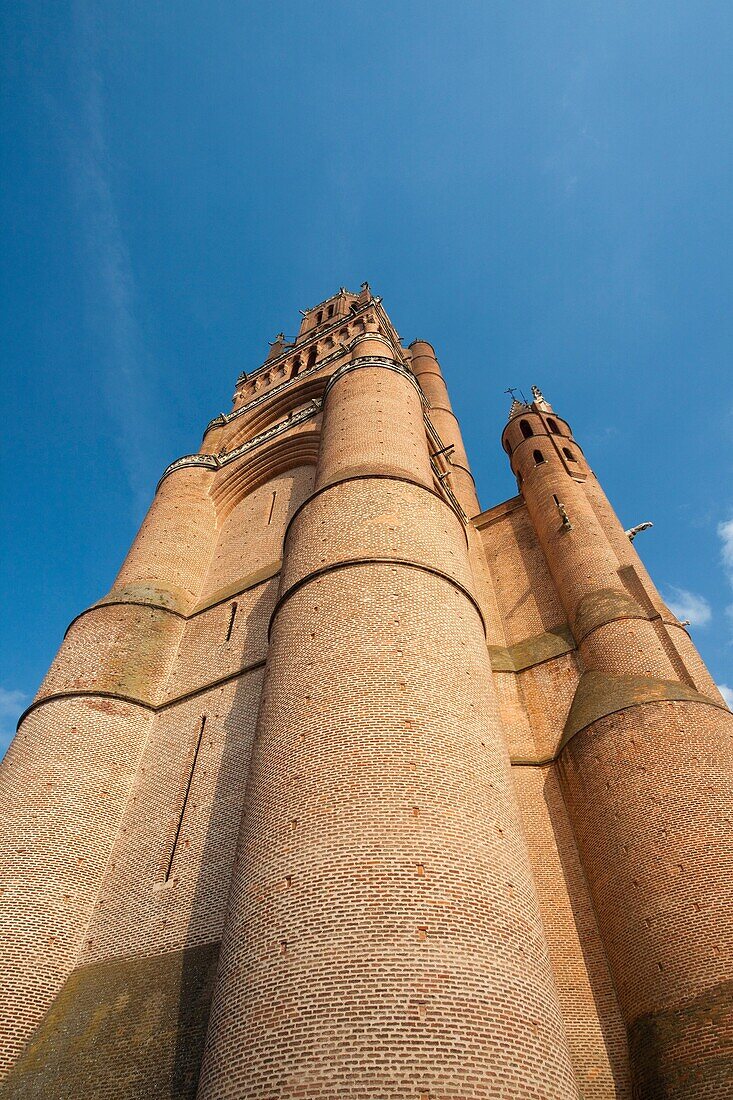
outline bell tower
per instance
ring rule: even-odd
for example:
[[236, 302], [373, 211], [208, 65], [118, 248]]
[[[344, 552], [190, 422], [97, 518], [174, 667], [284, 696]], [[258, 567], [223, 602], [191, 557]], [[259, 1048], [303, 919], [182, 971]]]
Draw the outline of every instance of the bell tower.
[[514, 401], [501, 439], [518, 484], [518, 495], [482, 510], [448, 387], [451, 360], [422, 339], [404, 345], [378, 297], [365, 282], [357, 293], [341, 288], [273, 337], [263, 363], [246, 366], [236, 381], [231, 410], [207, 423], [199, 450], [177, 458], [163, 471], [146, 518], [109, 591], [74, 619], [0, 769], [0, 1094], [3, 1098], [80, 1097], [243, 1100], [359, 1097], [365, 1100], [528, 1100], [717, 1100], [733, 1091], [731, 955], [733, 776], [732, 719], [684, 628], [666, 608], [567, 423], [534, 387], [531, 402]]

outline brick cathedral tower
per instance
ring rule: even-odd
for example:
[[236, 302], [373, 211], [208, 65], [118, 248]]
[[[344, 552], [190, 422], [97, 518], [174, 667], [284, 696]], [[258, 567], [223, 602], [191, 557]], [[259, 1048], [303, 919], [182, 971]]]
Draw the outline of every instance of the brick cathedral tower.
[[513, 403], [503, 439], [520, 495], [481, 512], [458, 425], [433, 348], [420, 340], [406, 348], [366, 283], [358, 295], [343, 290], [304, 315], [296, 341], [278, 337], [264, 366], [238, 379], [232, 412], [208, 424], [200, 451], [171, 464], [110, 593], [76, 618], [3, 763], [0, 794], [0, 1097], [195, 1098], [202, 1100], [494, 1100], [721, 1099], [733, 1096], [733, 773], [731, 716], [683, 627], [665, 607], [565, 422], [535, 389], [532, 404]]

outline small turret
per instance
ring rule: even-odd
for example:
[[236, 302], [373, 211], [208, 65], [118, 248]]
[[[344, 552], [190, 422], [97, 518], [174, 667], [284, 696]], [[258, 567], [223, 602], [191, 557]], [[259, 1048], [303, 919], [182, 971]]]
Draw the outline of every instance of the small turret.
[[579, 480], [587, 477], [589, 470], [581, 448], [574, 439], [570, 425], [555, 413], [538, 388], [533, 385], [532, 390], [534, 401], [530, 404], [521, 402], [513, 395], [507, 423], [502, 434], [502, 445], [510, 457], [512, 469], [517, 479], [520, 490], [529, 471], [534, 467], [550, 461], [556, 462], [572, 477]]
[[[664, 606], [626, 533], [589, 467], [568, 423], [556, 414], [535, 386], [531, 405], [521, 408], [515, 398], [501, 438], [575, 640], [583, 672], [568, 715], [558, 760], [564, 793], [628, 1032], [635, 1095], [704, 1098], [715, 1096], [716, 1061], [705, 1032], [708, 1017], [717, 1012], [714, 992], [728, 983], [733, 957], [724, 929], [733, 895], [731, 876], [724, 880], [714, 846], [698, 840], [709, 833], [711, 818], [728, 799], [722, 753], [732, 722], [683, 629]], [[699, 1050], [694, 1088], [689, 1073], [690, 1050]], [[713, 882], [717, 901], [706, 901]]]

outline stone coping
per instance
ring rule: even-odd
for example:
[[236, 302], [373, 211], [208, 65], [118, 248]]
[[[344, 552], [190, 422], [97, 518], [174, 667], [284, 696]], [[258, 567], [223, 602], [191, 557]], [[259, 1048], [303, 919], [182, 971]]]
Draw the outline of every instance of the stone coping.
[[492, 669], [496, 671], [504, 671], [519, 672], [559, 656], [575, 650], [575, 643], [568, 624], [561, 624], [541, 634], [530, 637], [507, 647], [488, 645]]

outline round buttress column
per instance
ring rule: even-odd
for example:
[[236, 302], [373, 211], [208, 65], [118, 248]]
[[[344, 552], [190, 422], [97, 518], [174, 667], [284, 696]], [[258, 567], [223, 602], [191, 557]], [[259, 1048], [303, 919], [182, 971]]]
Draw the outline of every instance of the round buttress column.
[[567, 455], [581, 475], [588, 472], [576, 446], [544, 434], [544, 419], [533, 409], [509, 423], [503, 435], [534, 526], [586, 668], [571, 708], [558, 763], [565, 796], [628, 1033], [634, 1095], [645, 1100], [716, 1100], [733, 1093], [733, 971], [733, 940], [730, 935], [730, 914], [733, 909], [733, 714], [696, 690], [655, 611], [663, 602], [657, 597], [642, 605], [624, 585], [614, 545], [619, 531], [606, 529], [581, 482], [571, 475]]
[[354, 361], [335, 373], [327, 388], [316, 490], [289, 523], [237, 867], [234, 877], [199, 1094], [202, 1098], [343, 1097], [384, 1100], [456, 1097], [571, 1098], [576, 1092], [495, 702], [481, 616], [472, 589], [464, 525], [433, 489], [420, 395], [413, 376], [383, 347], [357, 347]]
[[188, 606], [211, 553], [215, 524], [204, 470], [192, 468], [177, 471], [163, 482], [112, 592], [73, 622], [32, 706], [26, 712], [0, 769], [0, 954], [10, 980], [0, 999], [0, 1077], [10, 1069], [75, 965], [160, 692], [184, 626], [181, 612]]
[[453, 446], [448, 459], [451, 469], [450, 484], [462, 508], [470, 519], [481, 511], [458, 420], [453, 412], [446, 384], [434, 350], [428, 342], [417, 340], [410, 345], [411, 357], [411, 366], [430, 404], [429, 415], [445, 446]]

